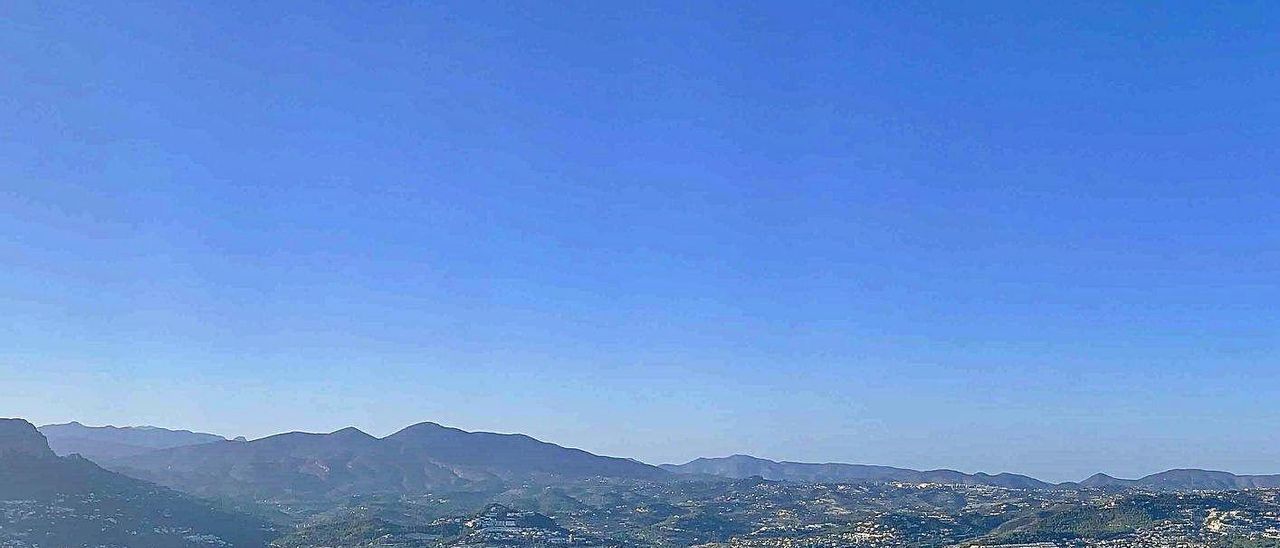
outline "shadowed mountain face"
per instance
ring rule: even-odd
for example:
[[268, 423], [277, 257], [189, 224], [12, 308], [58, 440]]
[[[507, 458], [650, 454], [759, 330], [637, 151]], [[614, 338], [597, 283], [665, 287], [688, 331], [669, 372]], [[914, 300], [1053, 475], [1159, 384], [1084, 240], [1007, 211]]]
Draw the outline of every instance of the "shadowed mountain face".
[[222, 496], [263, 500], [297, 500], [374, 493], [426, 492], [431, 489], [461, 486], [467, 483], [449, 470], [352, 428], [328, 434], [286, 433], [248, 442], [230, 441], [169, 449], [108, 461], [107, 466], [120, 472], [201, 496]]
[[295, 500], [378, 493], [419, 493], [462, 488], [496, 488], [511, 482], [600, 477], [631, 479], [662, 479], [671, 475], [658, 468], [626, 459], [603, 457], [517, 435], [469, 432], [427, 423], [412, 426], [381, 440], [351, 427], [328, 434], [288, 433], [248, 442], [229, 441], [159, 450], [105, 461], [105, 467], [193, 494], [265, 500]]
[[598, 456], [578, 449], [567, 448], [537, 440], [526, 435], [479, 432], [469, 432], [428, 422], [408, 427], [386, 438], [388, 442], [399, 444], [405, 451], [422, 454], [457, 471], [471, 471], [494, 474], [505, 479], [515, 479], [537, 475], [548, 475], [572, 478], [601, 477], [617, 477], [633, 479], [662, 479], [670, 475], [658, 468], [628, 459]]
[[178, 548], [208, 546], [216, 542], [239, 547], [264, 547], [275, 534], [263, 522], [215, 509], [207, 504], [161, 487], [105, 470], [84, 458], [56, 456], [33, 425], [22, 420], [0, 419], [0, 507], [0, 546], [128, 546], [138, 548]]
[[59, 455], [79, 454], [94, 461], [105, 460], [139, 454], [153, 450], [225, 441], [223, 437], [212, 434], [200, 433], [183, 430], [171, 430], [149, 426], [131, 427], [87, 427], [75, 421], [67, 424], [47, 425], [38, 429], [47, 438], [51, 449]]
[[29, 457], [46, 458], [54, 456], [43, 436], [29, 422], [19, 419], [0, 419], [0, 457], [24, 456]]
[[1039, 489], [1053, 487], [1051, 484], [1025, 476], [1005, 473], [992, 475], [982, 473], [968, 474], [950, 470], [921, 471], [883, 466], [831, 463], [819, 464], [813, 463], [779, 462], [743, 455], [719, 458], [701, 458], [682, 465], [662, 465], [663, 469], [680, 474], [703, 474], [738, 479], [759, 476], [767, 480], [778, 481], [822, 483], [895, 482], [987, 485], [1018, 489]]

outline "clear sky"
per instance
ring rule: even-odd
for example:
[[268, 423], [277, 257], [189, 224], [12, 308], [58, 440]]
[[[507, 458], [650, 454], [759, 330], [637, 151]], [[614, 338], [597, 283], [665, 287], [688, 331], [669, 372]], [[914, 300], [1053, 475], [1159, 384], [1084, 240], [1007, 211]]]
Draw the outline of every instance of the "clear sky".
[[773, 458], [1030, 473], [1051, 480], [1078, 479], [1098, 471], [1129, 477], [1178, 466], [1280, 474], [1280, 10], [1274, 2], [1066, 3], [1040, 2], [638, 2], [136, 3], [18, 1], [0, 8], [0, 413], [41, 422], [151, 424], [254, 437], [286, 430], [329, 431], [352, 424], [380, 436], [425, 419], [470, 429], [522, 432], [563, 444], [657, 463], [743, 452]]

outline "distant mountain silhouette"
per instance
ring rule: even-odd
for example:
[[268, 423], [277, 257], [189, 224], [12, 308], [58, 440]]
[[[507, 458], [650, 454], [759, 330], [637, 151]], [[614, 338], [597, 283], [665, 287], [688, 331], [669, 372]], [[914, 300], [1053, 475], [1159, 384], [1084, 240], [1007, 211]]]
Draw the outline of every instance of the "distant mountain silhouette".
[[1067, 483], [1062, 485], [1075, 487], [1086, 488], [1104, 489], [1111, 488], [1126, 488], [1132, 486], [1136, 481], [1116, 478], [1103, 473], [1098, 473], [1078, 483]]
[[59, 457], [50, 449], [43, 435], [30, 423], [17, 419], [0, 419], [0, 505], [6, 510], [0, 513], [0, 546], [129, 546], [135, 548], [179, 548], [209, 546], [213, 540], [237, 547], [264, 547], [275, 534], [261, 521], [221, 510], [168, 489], [105, 470], [79, 456]]
[[57, 455], [79, 454], [94, 461], [105, 460], [143, 453], [153, 450], [224, 441], [223, 436], [180, 430], [172, 430], [149, 426], [123, 427], [108, 426], [90, 427], [77, 422], [42, 426], [38, 429], [48, 439], [49, 445]]
[[1005, 473], [991, 475], [983, 473], [969, 474], [951, 470], [922, 471], [884, 466], [832, 463], [814, 463], [780, 462], [744, 455], [734, 455], [721, 458], [702, 458], [680, 465], [662, 465], [663, 469], [680, 474], [702, 474], [737, 479], [759, 476], [767, 480], [780, 481], [825, 483], [886, 482], [936, 483], [986, 485], [1019, 489], [1041, 489], [1053, 487], [1053, 485], [1027, 476]]
[[679, 474], [700, 474], [739, 479], [756, 476], [775, 481], [826, 483], [847, 482], [876, 482], [889, 481], [984, 485], [1021, 489], [1067, 488], [1112, 489], [1138, 488], [1156, 491], [1225, 490], [1261, 488], [1280, 488], [1280, 475], [1237, 475], [1226, 472], [1191, 469], [1176, 469], [1154, 474], [1138, 479], [1121, 479], [1100, 473], [1079, 482], [1052, 484], [1027, 476], [1005, 473], [993, 475], [981, 473], [967, 474], [951, 470], [921, 471], [883, 466], [830, 463], [823, 464], [773, 461], [745, 455], [735, 455], [721, 458], [700, 458], [681, 465], [662, 464], [663, 469]]
[[1222, 471], [1187, 469], [1165, 470], [1136, 480], [1117, 479], [1103, 474], [1098, 474], [1079, 484], [1088, 487], [1138, 488], [1156, 490], [1204, 490], [1280, 488], [1280, 475], [1237, 475]]
[[[541, 441], [525, 435], [469, 432], [424, 421], [381, 439], [351, 427], [326, 434], [293, 432], [250, 441], [229, 441], [214, 435], [145, 427], [123, 428], [93, 428], [74, 423], [44, 427], [64, 453], [77, 442], [92, 446], [89, 454], [108, 469], [201, 496], [288, 500], [379, 493], [420, 493], [453, 489], [498, 489], [520, 482], [549, 482], [599, 477], [633, 480], [663, 480], [693, 475], [740, 479], [758, 477], [773, 481], [825, 483], [894, 482], [983, 485], [1016, 489], [1114, 489], [1137, 488], [1160, 491], [1240, 489], [1280, 487], [1280, 475], [1253, 476], [1192, 469], [1171, 470], [1137, 479], [1120, 479], [1099, 473], [1082, 481], [1053, 484], [1020, 474], [965, 473], [953, 470], [922, 470], [861, 464], [780, 462], [744, 455], [696, 459], [684, 464], [655, 467], [629, 459], [602, 456]], [[6, 451], [3, 440], [12, 438], [8, 451], [41, 452], [48, 446], [24, 441], [20, 431], [0, 424], [0, 452]]]
[[159, 450], [107, 460], [104, 465], [119, 472], [197, 495], [282, 500], [378, 493], [423, 493], [441, 489], [499, 487], [511, 482], [602, 477], [633, 479], [662, 479], [671, 475], [656, 467], [625, 459], [598, 456], [581, 450], [562, 447], [522, 435], [469, 432], [425, 422], [380, 439], [352, 427], [327, 434], [287, 433], [247, 442], [227, 441]]
[[598, 456], [582, 450], [562, 447], [521, 434], [500, 434], [484, 432], [469, 432], [428, 422], [410, 426], [384, 439], [401, 445], [406, 452], [419, 453], [460, 473], [469, 471], [493, 474], [504, 479], [515, 479], [539, 475], [557, 476], [570, 478], [603, 477], [616, 477], [634, 479], [661, 479], [670, 475], [658, 468], [629, 459]]
[[263, 500], [311, 499], [355, 494], [426, 491], [432, 488], [458, 486], [467, 483], [448, 470], [416, 456], [402, 453], [397, 445], [387, 444], [353, 427], [328, 434], [293, 432], [246, 442], [228, 441], [160, 450], [108, 461], [105, 465], [116, 471], [202, 496], [222, 496]]

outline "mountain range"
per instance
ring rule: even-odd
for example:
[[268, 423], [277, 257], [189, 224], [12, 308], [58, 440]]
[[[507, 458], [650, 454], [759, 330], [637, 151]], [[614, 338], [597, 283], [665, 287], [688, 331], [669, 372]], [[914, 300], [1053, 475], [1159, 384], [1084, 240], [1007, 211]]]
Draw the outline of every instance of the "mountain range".
[[[574, 547], [646, 539], [654, 546], [688, 545], [752, 534], [784, 508], [818, 524], [859, 511], [886, 521], [863, 526], [953, 540], [986, 536], [994, 539], [1026, 541], [1070, 535], [1111, 535], [1118, 518], [1127, 534], [1174, 517], [1243, 508], [1257, 518], [1247, 525], [1260, 531], [1272, 526], [1274, 491], [1246, 491], [1253, 488], [1280, 487], [1280, 476], [1245, 476], [1205, 470], [1171, 470], [1132, 480], [1098, 474], [1079, 482], [1053, 484], [1022, 475], [973, 473], [853, 464], [775, 461], [742, 455], [655, 466], [624, 458], [602, 456], [516, 434], [470, 432], [425, 421], [381, 438], [351, 427], [328, 433], [291, 432], [253, 440], [147, 427], [91, 427], [73, 423], [36, 428], [24, 420], [0, 419], [0, 546], [126, 546], [142, 548], [189, 548], [212, 545], [263, 548], [275, 538], [280, 546], [421, 546], [425, 538], [439, 546], [484, 544], [515, 534]], [[974, 503], [1000, 509], [997, 517], [956, 515]], [[940, 513], [964, 518], [943, 524], [928, 521]], [[43, 432], [59, 440], [56, 452]], [[1118, 500], [1131, 500], [1127, 507], [1108, 506]], [[69, 454], [74, 446], [94, 455]], [[802, 502], [824, 500], [815, 508]]]
[[[1132, 480], [1116, 478], [1100, 473], [1074, 485], [1086, 488], [1139, 488], [1156, 491], [1219, 490], [1254, 489], [1261, 488], [1280, 488], [1280, 475], [1238, 475], [1227, 472], [1195, 469], [1173, 469]], [[1074, 484], [1062, 484], [1068, 486]]]
[[953, 470], [919, 470], [877, 465], [775, 461], [744, 455], [696, 459], [687, 463], [653, 466], [629, 459], [602, 456], [537, 440], [524, 435], [466, 431], [429, 422], [413, 425], [382, 439], [350, 427], [326, 434], [292, 432], [251, 441], [229, 440], [217, 435], [149, 427], [88, 427], [75, 422], [39, 428], [59, 456], [77, 452], [111, 470], [192, 494], [265, 500], [308, 499], [376, 493], [417, 493], [463, 489], [498, 489], [514, 483], [549, 482], [597, 477], [630, 480], [662, 481], [684, 477], [759, 478], [772, 481], [818, 483], [896, 482], [994, 486], [1015, 489], [1066, 488], [1180, 490], [1280, 487], [1280, 475], [1237, 475], [1226, 472], [1188, 469], [1171, 470], [1136, 479], [1118, 479], [1101, 473], [1079, 482], [1055, 484], [1018, 474], [965, 473]]
[[428, 422], [411, 426], [381, 439], [351, 427], [326, 434], [293, 432], [250, 441], [227, 441], [170, 448], [102, 460], [104, 467], [196, 495], [278, 500], [307, 499], [377, 493], [423, 493], [440, 490], [498, 488], [511, 483], [568, 480], [602, 477], [637, 480], [662, 480], [671, 475], [660, 468], [627, 459], [602, 456], [537, 440], [524, 435], [465, 431]]
[[277, 535], [265, 522], [216, 508], [210, 504], [159, 486], [108, 471], [80, 456], [59, 457], [52, 451], [43, 435], [30, 423], [17, 419], [0, 419], [0, 514], [0, 546], [128, 546], [138, 548], [191, 548], [210, 545], [263, 546]]
[[922, 471], [893, 467], [836, 463], [818, 463], [780, 462], [744, 455], [734, 455], [720, 458], [700, 458], [681, 465], [663, 464], [661, 468], [679, 474], [697, 474], [739, 479], [758, 476], [766, 480], [815, 483], [900, 482], [913, 483], [939, 483], [965, 485], [986, 485], [1017, 489], [1084, 488], [1108, 489], [1139, 488], [1157, 491], [1222, 490], [1260, 488], [1280, 488], [1280, 475], [1238, 475], [1227, 472], [1192, 469], [1176, 469], [1149, 475], [1138, 479], [1119, 479], [1100, 473], [1080, 482], [1050, 483], [1023, 475], [1003, 473], [993, 475], [982, 473], [968, 474], [951, 470]]
[[95, 427], [86, 426], [78, 422], [40, 426], [39, 430], [47, 439], [52, 451], [61, 456], [77, 454], [93, 460], [111, 459], [144, 453], [154, 450], [216, 442], [227, 440], [221, 436], [184, 430], [172, 430], [150, 426], [122, 427], [109, 426]]
[[679, 474], [702, 474], [737, 479], [744, 479], [757, 476], [772, 481], [823, 483], [894, 482], [984, 485], [1020, 489], [1040, 489], [1053, 487], [1053, 485], [1027, 476], [1005, 473], [992, 475], [983, 473], [968, 474], [952, 470], [937, 470], [923, 471], [883, 466], [836, 463], [822, 463], [778, 462], [745, 455], [734, 455], [721, 458], [702, 458], [680, 465], [661, 465], [664, 470]]

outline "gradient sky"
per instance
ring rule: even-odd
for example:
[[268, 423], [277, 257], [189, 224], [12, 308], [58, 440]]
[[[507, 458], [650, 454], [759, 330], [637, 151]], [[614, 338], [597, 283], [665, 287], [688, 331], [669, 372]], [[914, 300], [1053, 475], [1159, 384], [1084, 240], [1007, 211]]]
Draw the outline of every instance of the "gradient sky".
[[563, 444], [657, 463], [741, 452], [773, 458], [1029, 473], [1050, 480], [1080, 479], [1097, 471], [1132, 477], [1176, 466], [1280, 474], [1280, 9], [1272, 2], [1099, 3], [633, 2], [135, 3], [18, 1], [0, 8], [0, 413], [42, 423], [151, 424], [254, 437], [286, 430], [329, 431], [352, 424], [380, 436], [425, 419], [469, 429], [522, 432]]

